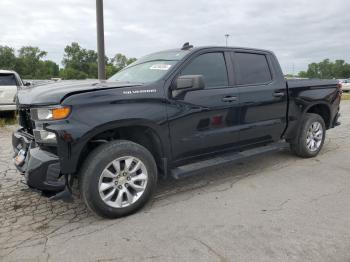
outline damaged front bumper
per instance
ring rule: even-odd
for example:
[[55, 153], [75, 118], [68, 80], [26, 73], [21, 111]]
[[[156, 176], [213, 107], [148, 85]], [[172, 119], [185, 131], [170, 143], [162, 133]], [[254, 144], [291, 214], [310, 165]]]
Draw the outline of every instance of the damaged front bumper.
[[43, 150], [36, 144], [32, 135], [27, 133], [22, 129], [17, 130], [19, 131], [13, 133], [12, 140], [14, 152], [14, 163], [17, 169], [24, 175], [27, 185], [30, 187], [44, 191], [51, 191], [58, 192], [64, 190], [65, 186], [65, 180], [61, 173], [60, 164], [58, 156], [48, 151]]

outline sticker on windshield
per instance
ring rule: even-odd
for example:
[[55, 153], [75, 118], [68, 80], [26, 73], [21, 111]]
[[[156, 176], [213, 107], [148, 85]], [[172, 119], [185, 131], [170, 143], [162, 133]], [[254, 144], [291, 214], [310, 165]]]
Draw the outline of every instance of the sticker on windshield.
[[151, 66], [150, 69], [153, 70], [165, 70], [165, 71], [169, 69], [171, 66], [172, 65], [164, 64], [155, 64]]

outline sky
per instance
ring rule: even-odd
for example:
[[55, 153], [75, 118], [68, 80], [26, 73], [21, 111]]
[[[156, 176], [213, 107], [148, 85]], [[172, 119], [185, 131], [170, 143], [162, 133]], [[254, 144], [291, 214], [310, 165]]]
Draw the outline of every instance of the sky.
[[[180, 48], [184, 42], [189, 42], [195, 46], [225, 45], [225, 34], [229, 34], [228, 45], [233, 46], [271, 49], [278, 57], [284, 73], [296, 73], [307, 68], [308, 63], [318, 62], [326, 58], [334, 59], [342, 59], [350, 63], [350, 0], [342, 0], [212, 0], [104, 0], [106, 54], [111, 57], [118, 53], [137, 58], [156, 51], [172, 48]], [[84, 48], [96, 50], [96, 27], [95, 0], [0, 0], [0, 44], [18, 48], [28, 45], [37, 46], [48, 52], [47, 58], [61, 64], [64, 47], [74, 41], [79, 42]]]

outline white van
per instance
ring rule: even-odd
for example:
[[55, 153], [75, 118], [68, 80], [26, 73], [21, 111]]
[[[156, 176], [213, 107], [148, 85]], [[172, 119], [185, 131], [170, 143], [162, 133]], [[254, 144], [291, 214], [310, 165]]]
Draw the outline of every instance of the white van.
[[15, 99], [17, 91], [17, 88], [23, 86], [23, 82], [17, 73], [13, 71], [5, 70], [0, 70], [0, 111], [15, 111], [16, 109], [16, 104]]

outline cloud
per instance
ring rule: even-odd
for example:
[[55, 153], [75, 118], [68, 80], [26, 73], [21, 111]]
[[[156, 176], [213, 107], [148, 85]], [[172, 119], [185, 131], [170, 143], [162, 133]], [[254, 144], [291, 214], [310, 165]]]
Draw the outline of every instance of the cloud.
[[[120, 52], [133, 57], [139, 57], [148, 53], [164, 49], [179, 47], [185, 42], [189, 41], [196, 46], [205, 45], [225, 45], [225, 39], [224, 34], [230, 34], [229, 44], [233, 46], [242, 46], [262, 48], [274, 51], [278, 57], [285, 72], [304, 70], [309, 62], [319, 61], [325, 58], [336, 59], [344, 59], [350, 62], [349, 40], [350, 30], [350, 16], [346, 14], [350, 7], [350, 0], [311, 0], [307, 1], [297, 0], [282, 1], [278, 0], [214, 0], [210, 1], [204, 0], [191, 1], [179, 0], [175, 1], [165, 0], [135, 0], [121, 1], [105, 0], [105, 18], [106, 50], [108, 55], [112, 56], [116, 53]], [[48, 58], [60, 63], [64, 47], [73, 41], [77, 41], [83, 46], [90, 49], [96, 49], [96, 35], [95, 0], [63, 0], [57, 1], [37, 0], [33, 1], [23, 0], [1, 0], [0, 22], [2, 26], [0, 32], [0, 45], [7, 45], [18, 48], [24, 45], [35, 45], [49, 52]]]

